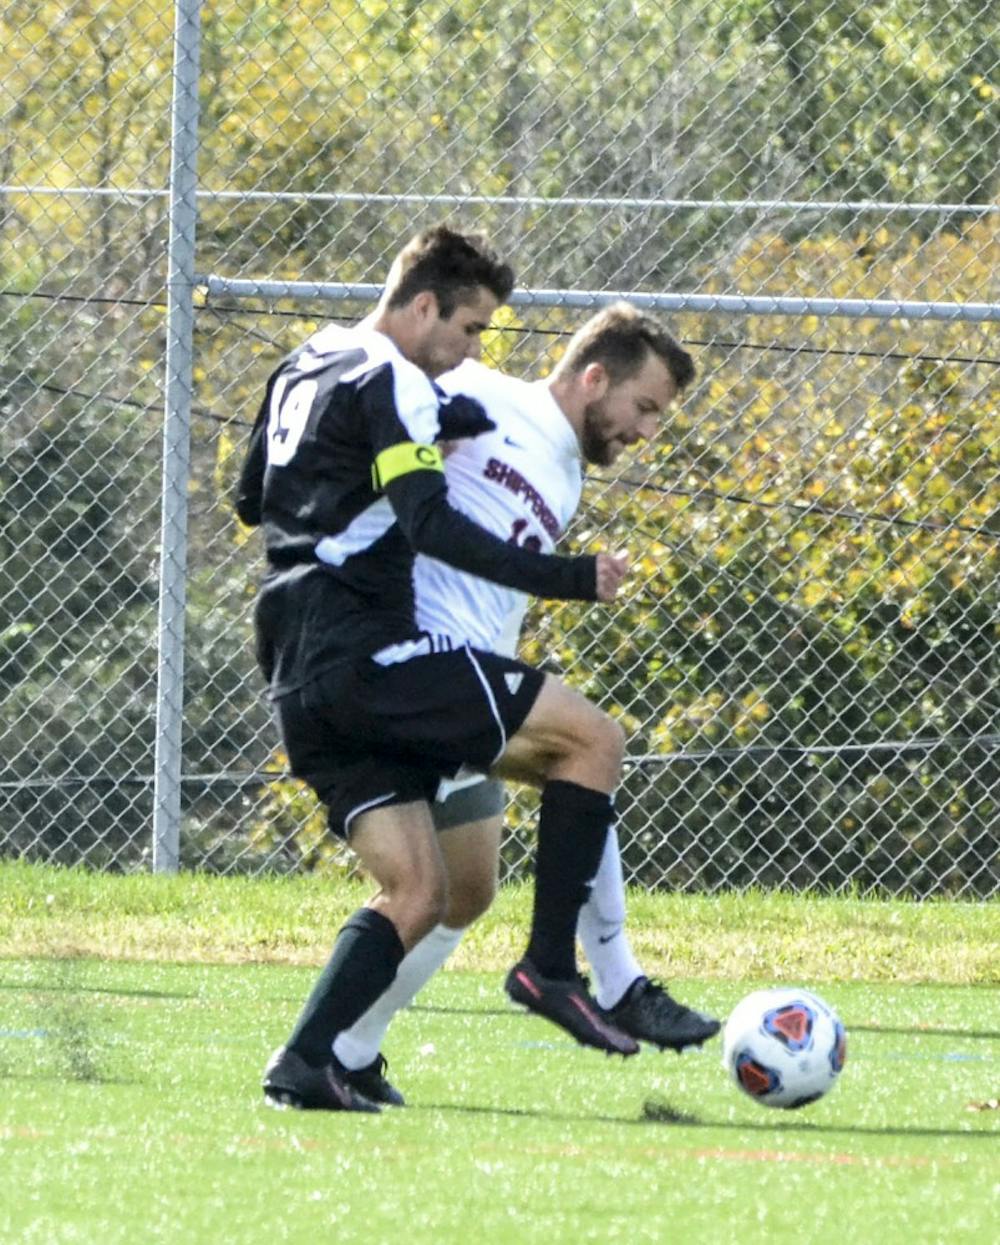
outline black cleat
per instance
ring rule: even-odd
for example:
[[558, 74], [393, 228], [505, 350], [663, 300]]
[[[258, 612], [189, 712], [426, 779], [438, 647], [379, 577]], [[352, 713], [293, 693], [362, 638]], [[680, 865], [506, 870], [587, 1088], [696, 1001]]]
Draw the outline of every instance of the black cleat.
[[669, 1048], [679, 1052], [687, 1047], [698, 1046], [718, 1033], [721, 1026], [719, 1021], [705, 1014], [690, 1009], [673, 999], [664, 987], [643, 975], [634, 981], [618, 1004], [611, 1008], [602, 1010], [602, 1014], [618, 1028], [637, 1040], [649, 1042], [663, 1049]]
[[590, 996], [582, 979], [578, 977], [570, 980], [554, 979], [542, 976], [528, 959], [523, 959], [510, 970], [505, 983], [505, 990], [511, 1000], [563, 1028], [581, 1044], [602, 1050], [610, 1054], [633, 1055], [639, 1051], [638, 1043], [607, 1020], [594, 999]]
[[299, 1109], [336, 1110], [376, 1113], [381, 1109], [347, 1082], [339, 1065], [329, 1062], [317, 1068], [309, 1064], [293, 1051], [282, 1046], [273, 1054], [265, 1070], [262, 1085], [267, 1104], [276, 1107], [291, 1107]]
[[406, 1105], [404, 1097], [386, 1078], [387, 1061], [380, 1052], [371, 1063], [360, 1069], [347, 1069], [334, 1057], [333, 1063], [341, 1078], [351, 1087], [371, 1102], [401, 1107]]

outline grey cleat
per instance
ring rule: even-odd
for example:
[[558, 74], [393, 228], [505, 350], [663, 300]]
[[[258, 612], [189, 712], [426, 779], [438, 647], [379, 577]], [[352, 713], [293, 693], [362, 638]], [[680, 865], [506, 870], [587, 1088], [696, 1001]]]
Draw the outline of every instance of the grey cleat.
[[652, 1043], [662, 1049], [670, 1048], [678, 1052], [687, 1047], [696, 1047], [717, 1034], [721, 1026], [719, 1021], [703, 1013], [690, 1009], [674, 1000], [662, 985], [641, 975], [634, 981], [618, 1004], [611, 1008], [602, 1010], [602, 1014], [614, 1025], [637, 1040]]

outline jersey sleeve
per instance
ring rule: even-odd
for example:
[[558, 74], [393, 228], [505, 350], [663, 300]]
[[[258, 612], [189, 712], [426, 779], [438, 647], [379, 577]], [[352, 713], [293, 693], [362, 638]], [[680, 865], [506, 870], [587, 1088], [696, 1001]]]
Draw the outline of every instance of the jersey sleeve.
[[[534, 552], [495, 536], [449, 504], [441, 452], [432, 443], [442, 426], [436, 414], [432, 425], [420, 391], [395, 383], [394, 369], [385, 368], [365, 386], [365, 405], [374, 458], [373, 480], [388, 498], [400, 527], [413, 550], [485, 579], [545, 599], [596, 600], [596, 559], [589, 555], [569, 557]], [[415, 410], [407, 409], [411, 395], [420, 403]]]
[[277, 371], [268, 380], [265, 394], [255, 419], [238, 483], [234, 501], [236, 512], [241, 522], [248, 526], [258, 526], [262, 523], [263, 484], [266, 467], [266, 449], [265, 442], [267, 418], [273, 386]]
[[443, 472], [424, 470], [398, 476], [387, 485], [386, 492], [401, 528], [413, 549], [469, 573], [541, 598], [596, 601], [596, 558], [589, 555], [570, 557], [534, 552], [496, 537], [449, 504]]

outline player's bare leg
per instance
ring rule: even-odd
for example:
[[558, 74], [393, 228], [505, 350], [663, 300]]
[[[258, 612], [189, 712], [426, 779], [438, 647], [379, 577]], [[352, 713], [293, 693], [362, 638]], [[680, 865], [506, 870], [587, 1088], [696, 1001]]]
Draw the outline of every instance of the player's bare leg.
[[358, 816], [352, 825], [351, 846], [380, 888], [369, 904], [352, 915], [340, 930], [331, 955], [304, 1006], [287, 1044], [273, 1055], [264, 1076], [264, 1092], [270, 1101], [305, 1107], [340, 1110], [378, 1110], [334, 1057], [331, 1046], [334, 1036], [354, 1024], [389, 987], [405, 954], [437, 924], [445, 912], [446, 877], [430, 814], [424, 801], [374, 808]]
[[442, 919], [405, 955], [390, 986], [349, 1029], [338, 1034], [333, 1046], [334, 1055], [353, 1076], [352, 1083], [376, 1101], [403, 1106], [402, 1094], [386, 1079], [382, 1045], [393, 1016], [408, 1005], [432, 976], [442, 967], [458, 945], [467, 927], [488, 909], [496, 893], [502, 822], [502, 814], [438, 830], [438, 843], [448, 879], [448, 900]]

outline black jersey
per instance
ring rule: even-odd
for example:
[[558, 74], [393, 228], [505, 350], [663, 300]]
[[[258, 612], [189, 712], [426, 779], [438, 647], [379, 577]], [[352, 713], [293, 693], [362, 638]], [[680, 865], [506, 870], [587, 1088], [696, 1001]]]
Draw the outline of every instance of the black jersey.
[[594, 600], [597, 592], [593, 557], [565, 558], [533, 552], [494, 536], [448, 504], [441, 452], [434, 443], [491, 429], [482, 407], [471, 399], [445, 396], [422, 371], [404, 358], [389, 338], [364, 324], [355, 328], [327, 327], [285, 360], [271, 377], [253, 431], [237, 497], [237, 511], [244, 522], [263, 525], [268, 566], [256, 609], [258, 656], [275, 696], [301, 686], [338, 661], [418, 638], [413, 567], [417, 551], [482, 577], [542, 597]]

